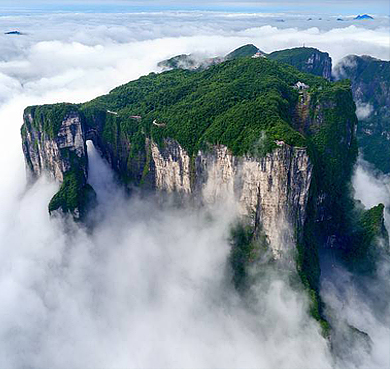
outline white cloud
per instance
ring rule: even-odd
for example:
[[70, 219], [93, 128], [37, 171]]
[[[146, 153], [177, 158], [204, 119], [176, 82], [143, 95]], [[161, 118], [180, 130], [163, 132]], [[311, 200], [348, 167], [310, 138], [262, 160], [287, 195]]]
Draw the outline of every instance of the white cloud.
[[365, 120], [368, 118], [369, 118], [373, 111], [374, 110], [372, 105], [369, 103], [364, 103], [357, 101], [356, 104], [356, 115], [359, 120]]
[[361, 201], [366, 208], [370, 208], [380, 203], [384, 204], [386, 208], [385, 217], [387, 223], [387, 227], [390, 231], [390, 176], [384, 174], [377, 170], [370, 164], [359, 157], [353, 178], [353, 185], [355, 192], [355, 198]]
[[226, 238], [232, 212], [225, 209], [192, 210], [167, 207], [159, 208], [151, 201], [134, 198], [127, 202], [112, 180], [110, 171], [98, 156], [91, 152], [91, 181], [103, 201], [97, 213], [101, 215], [99, 224], [91, 234], [74, 225], [65, 233], [63, 224], [57, 220], [50, 220], [45, 207], [54, 189], [54, 185], [41, 180], [17, 202], [18, 208], [8, 216], [2, 215], [3, 235], [8, 236], [0, 250], [3, 266], [0, 278], [1, 315], [0, 334], [0, 366], [12, 368], [30, 366], [36, 368], [158, 367], [187, 368], [231, 368], [260, 366], [264, 368], [331, 368], [329, 351], [325, 340], [321, 337], [318, 326], [308, 315], [308, 303], [304, 294], [292, 290], [283, 274], [270, 271], [267, 278], [258, 282], [249, 309], [227, 281], [227, 268], [229, 248]]
[[[365, 368], [380, 369], [388, 367], [390, 362], [390, 354], [388, 348], [390, 344], [390, 315], [388, 309], [388, 302], [390, 297], [389, 270], [389, 258], [380, 261], [377, 274], [358, 279], [348, 272], [340, 265], [332, 267], [331, 271], [322, 281], [322, 295], [327, 306], [326, 311], [330, 321], [337, 329], [333, 338], [334, 352], [336, 359], [336, 367], [345, 368]], [[351, 326], [357, 328], [360, 332], [354, 331]]]

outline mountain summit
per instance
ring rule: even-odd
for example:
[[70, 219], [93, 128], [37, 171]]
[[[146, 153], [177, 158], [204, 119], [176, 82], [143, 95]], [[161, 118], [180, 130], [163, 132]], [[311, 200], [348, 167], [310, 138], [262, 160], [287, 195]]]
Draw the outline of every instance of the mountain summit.
[[356, 20], [371, 20], [375, 19], [371, 16], [366, 14], [362, 15], [359, 15], [354, 18]]

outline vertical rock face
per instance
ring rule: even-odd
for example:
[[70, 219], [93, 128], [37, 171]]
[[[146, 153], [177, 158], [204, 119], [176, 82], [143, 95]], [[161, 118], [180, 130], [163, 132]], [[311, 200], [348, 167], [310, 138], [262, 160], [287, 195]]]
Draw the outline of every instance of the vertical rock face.
[[78, 165], [78, 168], [82, 171], [85, 178], [87, 177], [86, 148], [85, 137], [79, 113], [75, 112], [68, 113], [63, 119], [57, 134], [53, 138], [44, 128], [42, 122], [34, 117], [33, 113], [29, 112], [24, 115], [24, 120], [25, 124], [22, 130], [23, 146], [23, 150], [27, 165], [31, 169], [31, 173], [37, 177], [46, 172], [52, 175], [57, 181], [62, 182], [64, 178], [64, 173], [70, 171], [75, 161]]
[[[150, 153], [147, 164], [152, 188], [159, 190], [193, 196], [205, 203], [213, 203], [218, 200], [234, 200], [238, 203], [240, 215], [251, 217], [253, 224], [260, 224], [268, 239], [273, 252], [276, 257], [281, 253], [284, 243], [292, 241], [291, 230], [302, 227], [305, 219], [305, 212], [311, 180], [312, 168], [306, 149], [291, 147], [282, 143], [272, 152], [260, 158], [246, 156], [234, 157], [225, 146], [215, 146], [206, 152], [199, 151], [192, 159], [176, 140], [166, 139], [161, 149], [154, 141], [146, 140], [146, 144]], [[96, 132], [91, 135], [78, 112], [70, 112], [64, 116], [56, 135], [52, 137], [35, 121], [32, 113], [26, 113], [23, 134], [23, 149], [27, 164], [36, 178], [47, 171], [61, 184], [69, 172], [77, 171], [77, 177], [81, 187], [87, 183], [88, 161], [86, 146], [86, 138], [91, 137], [99, 150], [107, 156], [110, 152], [98, 138]], [[113, 157], [106, 157], [115, 171], [125, 165]], [[134, 185], [141, 185], [142, 173], [132, 173], [132, 178], [138, 178]]]
[[[47, 108], [34, 107], [26, 109], [24, 116], [24, 124], [22, 128], [22, 145], [26, 163], [32, 178], [37, 178], [46, 172], [61, 184], [60, 188], [50, 202], [49, 207], [49, 212], [59, 211], [68, 212], [77, 220], [83, 218], [89, 206], [95, 201], [96, 195], [92, 187], [87, 184], [88, 168], [88, 163], [86, 143], [86, 136], [82, 117], [77, 110], [67, 106], [61, 117], [53, 116], [50, 109], [57, 111], [57, 107]], [[56, 133], [50, 128], [57, 125]]]
[[153, 142], [151, 142], [151, 148], [152, 158], [155, 170], [154, 172], [155, 176], [154, 177], [155, 187], [161, 190], [165, 190], [169, 192], [178, 191], [178, 192], [191, 193], [190, 176], [190, 158], [186, 152], [176, 141], [170, 140], [166, 140], [165, 150], [160, 151], [157, 145]]
[[276, 51], [268, 55], [268, 58], [277, 61], [289, 64], [304, 72], [310, 73], [319, 76], [321, 76], [331, 81], [332, 73], [332, 60], [328, 53], [322, 52], [318, 50], [313, 48], [302, 47], [300, 48], [296, 48]]
[[223, 146], [215, 146], [208, 152], [199, 151], [195, 160], [194, 168], [195, 178], [191, 187], [190, 172], [190, 157], [178, 144], [171, 140], [164, 145], [164, 149], [160, 151], [156, 144], [152, 144], [152, 153], [156, 188], [169, 191], [177, 191], [187, 194], [192, 194], [209, 204], [219, 200], [237, 199], [241, 215], [252, 217], [254, 223], [261, 224], [262, 229], [267, 236], [274, 256], [278, 257], [283, 251], [284, 245], [292, 243], [294, 230], [301, 229], [305, 220], [306, 209], [312, 173], [312, 167], [306, 149], [290, 147], [282, 143], [277, 149], [261, 158], [246, 157], [236, 157], [230, 154], [228, 149]]
[[322, 70], [321, 76], [329, 80], [331, 79], [331, 75], [332, 65], [331, 59], [328, 54], [325, 58], [318, 52], [313, 52], [307, 60], [306, 63], [306, 71], [310, 73], [317, 74], [319, 74], [314, 72], [317, 70]]

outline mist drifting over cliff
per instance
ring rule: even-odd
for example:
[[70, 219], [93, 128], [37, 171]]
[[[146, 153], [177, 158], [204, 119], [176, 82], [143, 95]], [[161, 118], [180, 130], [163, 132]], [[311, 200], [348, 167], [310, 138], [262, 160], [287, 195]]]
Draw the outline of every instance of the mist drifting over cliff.
[[[90, 146], [90, 179], [98, 195], [97, 224], [92, 232], [67, 220], [49, 219], [47, 204], [59, 186], [46, 178], [27, 188], [19, 133], [23, 110], [27, 105], [65, 101], [78, 102], [90, 99], [120, 84], [157, 69], [157, 62], [173, 55], [197, 51], [212, 56], [225, 53], [247, 42], [254, 43], [265, 51], [308, 43], [329, 52], [336, 59], [345, 56], [340, 50], [347, 44], [347, 53], [369, 53], [382, 58], [388, 51], [388, 31], [380, 22], [376, 28], [367, 29], [354, 25], [343, 28], [301, 28], [292, 23], [287, 27], [259, 24], [259, 19], [249, 15], [160, 14], [128, 16], [133, 22], [123, 27], [126, 15], [54, 15], [28, 18], [19, 15], [2, 18], [3, 26], [26, 30], [27, 35], [12, 39], [1, 35], [0, 92], [0, 164], [2, 171], [0, 187], [0, 368], [122, 368], [141, 367], [202, 368], [219, 367], [300, 368], [384, 368], [389, 364], [388, 348], [389, 344], [388, 261], [384, 260], [372, 280], [344, 283], [351, 276], [340, 268], [325, 280], [323, 297], [329, 308], [329, 316], [339, 323], [341, 339], [349, 324], [370, 334], [372, 342], [338, 340], [336, 353], [321, 335], [319, 325], [308, 315], [308, 298], [299, 287], [292, 288], [284, 272], [269, 269], [254, 286], [249, 301], [239, 296], [230, 283], [228, 259], [230, 247], [228, 241], [229, 227], [236, 217], [234, 204], [221, 204], [195, 211], [156, 203], [153, 199], [127, 198], [113, 180], [111, 171]], [[389, 202], [388, 181], [361, 164], [355, 175], [356, 194], [366, 206]], [[376, 285], [369, 300], [364, 299], [366, 285]]]

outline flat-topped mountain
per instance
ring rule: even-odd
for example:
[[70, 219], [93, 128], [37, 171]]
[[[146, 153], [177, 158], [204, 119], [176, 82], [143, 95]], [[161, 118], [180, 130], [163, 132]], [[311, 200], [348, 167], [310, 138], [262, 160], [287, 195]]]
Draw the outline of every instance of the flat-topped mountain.
[[82, 104], [58, 104], [27, 107], [24, 113], [24, 123], [21, 129], [25, 159], [30, 174], [34, 179], [46, 171], [62, 184], [48, 206], [50, 213], [70, 213], [76, 219], [84, 219], [91, 202], [96, 201], [94, 190], [88, 183], [88, 154], [85, 141], [90, 140], [116, 173], [121, 183], [129, 189], [137, 187], [145, 191], [174, 194], [184, 201], [189, 200], [199, 205], [229, 198], [236, 198], [244, 227], [232, 241], [233, 282], [239, 290], [248, 283], [247, 269], [266, 248], [275, 260], [291, 256], [289, 249], [292, 244], [297, 264], [297, 271], [312, 300], [312, 315], [326, 328], [319, 296], [320, 267], [317, 250], [330, 242], [346, 261], [360, 260], [360, 265], [367, 265], [373, 256], [377, 237], [386, 235], [383, 224], [383, 205], [366, 211], [350, 197], [350, 181], [357, 154], [355, 106], [349, 81], [333, 82], [268, 58], [244, 56], [227, 60], [204, 69], [185, 70], [176, 69], [158, 74], [152, 73], [116, 88], [108, 94]]

